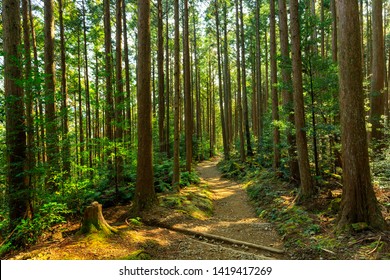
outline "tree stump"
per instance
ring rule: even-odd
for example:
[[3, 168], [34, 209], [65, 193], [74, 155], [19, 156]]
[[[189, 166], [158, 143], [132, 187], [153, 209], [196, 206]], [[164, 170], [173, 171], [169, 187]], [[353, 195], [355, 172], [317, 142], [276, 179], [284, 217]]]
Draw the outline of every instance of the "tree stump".
[[81, 228], [81, 233], [87, 234], [95, 232], [102, 232], [107, 235], [119, 232], [114, 228], [109, 225], [104, 218], [102, 212], [102, 205], [95, 201], [92, 204], [85, 209], [84, 216]]

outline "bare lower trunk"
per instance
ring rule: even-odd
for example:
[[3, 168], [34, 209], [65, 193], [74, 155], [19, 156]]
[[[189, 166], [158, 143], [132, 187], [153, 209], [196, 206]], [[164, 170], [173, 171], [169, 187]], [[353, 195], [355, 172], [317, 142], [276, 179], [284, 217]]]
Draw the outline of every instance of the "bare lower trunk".
[[294, 105], [296, 133], [296, 137], [298, 160], [300, 176], [301, 190], [301, 197], [304, 198], [311, 197], [315, 191], [312, 180], [310, 169], [305, 128], [305, 118], [303, 94], [302, 75], [302, 62], [300, 46], [300, 30], [298, 12], [298, 0], [290, 0], [291, 26], [292, 56], [293, 81], [294, 95]]
[[363, 78], [361, 60], [361, 51], [358, 3], [346, 0], [337, 0], [337, 9], [339, 13], [339, 27], [338, 40], [340, 44], [339, 53], [340, 105], [341, 129], [341, 136], [343, 167], [343, 190], [341, 207], [337, 228], [342, 229], [354, 223], [363, 222], [372, 227], [378, 229], [383, 229], [387, 227], [379, 209], [371, 181], [371, 177], [369, 164], [368, 147], [366, 134], [363, 87]]

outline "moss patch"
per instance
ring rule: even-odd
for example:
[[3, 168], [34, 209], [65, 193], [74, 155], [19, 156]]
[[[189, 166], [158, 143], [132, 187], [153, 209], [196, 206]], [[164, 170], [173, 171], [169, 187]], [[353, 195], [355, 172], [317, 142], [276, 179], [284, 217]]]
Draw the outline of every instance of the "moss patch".
[[202, 184], [197, 186], [192, 186], [181, 189], [179, 192], [166, 194], [161, 196], [161, 201], [160, 206], [167, 208], [174, 209], [180, 212], [188, 215], [196, 219], [204, 220], [211, 216], [213, 211], [212, 194], [208, 189], [207, 185]]

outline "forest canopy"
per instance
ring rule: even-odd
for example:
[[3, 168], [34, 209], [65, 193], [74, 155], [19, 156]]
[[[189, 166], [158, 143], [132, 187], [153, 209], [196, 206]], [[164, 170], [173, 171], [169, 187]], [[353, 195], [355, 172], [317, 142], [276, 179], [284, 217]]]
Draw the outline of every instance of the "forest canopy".
[[137, 0], [2, 0], [0, 30], [0, 228], [2, 238], [2, 251], [34, 244], [42, 233], [55, 225], [82, 215], [86, 207], [96, 200], [105, 207], [132, 204], [132, 215], [137, 216], [158, 204], [158, 196], [163, 193], [174, 192], [199, 181], [193, 165], [204, 160], [219, 156], [231, 165], [249, 163], [289, 183], [298, 203], [305, 203], [324, 191], [336, 186], [341, 189], [340, 206], [335, 229], [342, 231], [350, 229], [351, 225], [361, 223], [374, 230], [386, 230], [390, 226], [382, 214], [383, 204], [378, 203], [378, 192], [387, 193], [387, 208], [390, 178], [389, 127], [390, 49], [390, 1], [277, 0], [190, 0]]

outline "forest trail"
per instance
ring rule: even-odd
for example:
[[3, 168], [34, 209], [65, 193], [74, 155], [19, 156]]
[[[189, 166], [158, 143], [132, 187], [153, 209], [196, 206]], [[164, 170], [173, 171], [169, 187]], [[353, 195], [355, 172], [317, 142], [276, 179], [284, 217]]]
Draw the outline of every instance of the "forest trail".
[[[282, 249], [283, 247], [282, 239], [273, 228], [272, 224], [265, 222], [257, 217], [254, 208], [250, 202], [245, 190], [242, 185], [237, 182], [222, 178], [221, 173], [217, 167], [218, 157], [210, 160], [204, 161], [198, 164], [197, 171], [203, 183], [206, 183], [213, 194], [213, 215], [209, 218], [204, 220], [186, 219], [174, 225], [178, 228], [222, 237], [273, 248]], [[244, 245], [229, 244], [208, 238], [207, 237], [200, 237], [201, 244], [198, 240], [193, 248], [192, 240], [182, 240], [176, 250], [174, 245], [168, 248], [176, 252], [167, 258], [189, 259], [260, 259], [275, 258], [279, 259], [283, 258], [283, 254], [277, 254], [264, 250], [254, 249]]]
[[[84, 236], [77, 234], [80, 224], [70, 222], [58, 228], [57, 232], [52, 236], [21, 252], [16, 252], [7, 258], [14, 259], [85, 259], [130, 259], [142, 257], [140, 253], [145, 253], [146, 258], [167, 260], [171, 259], [204, 260], [274, 259], [284, 259], [285, 255], [245, 245], [247, 243], [279, 249], [283, 248], [282, 238], [277, 234], [272, 225], [256, 217], [255, 211], [248, 198], [245, 190], [241, 184], [221, 177], [221, 172], [217, 169], [218, 157], [198, 164], [197, 171], [201, 179], [201, 184], [207, 184], [213, 200], [213, 214], [209, 217], [202, 219], [197, 219], [183, 214], [179, 211], [157, 207], [151, 215], [153, 222], [144, 220], [145, 224], [141, 225], [132, 224], [128, 219], [129, 205], [112, 207], [102, 210], [107, 221], [118, 229], [120, 233], [104, 238], [100, 236]], [[198, 187], [186, 187], [182, 191], [200, 192]], [[233, 244], [227, 241], [231, 239], [241, 241], [245, 244]], [[216, 236], [221, 237], [216, 239], [209, 236]], [[193, 234], [194, 231], [202, 234]]]

